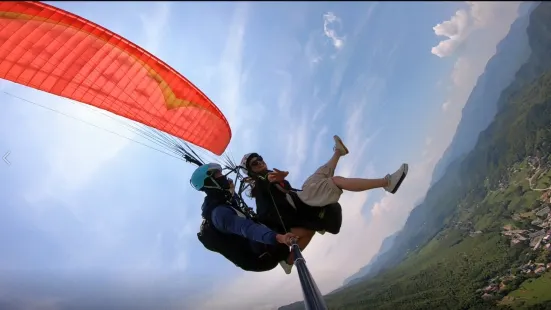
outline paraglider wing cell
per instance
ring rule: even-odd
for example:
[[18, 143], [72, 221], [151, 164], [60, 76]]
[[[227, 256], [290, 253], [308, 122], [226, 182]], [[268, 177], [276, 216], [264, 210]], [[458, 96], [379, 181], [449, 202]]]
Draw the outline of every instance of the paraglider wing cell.
[[231, 130], [226, 119], [210, 99], [179, 73], [143, 49], [102, 27], [80, 17], [40, 2], [2, 1], [0, 5], [0, 78], [97, 107], [168, 133], [219, 155], [225, 150], [231, 138]]

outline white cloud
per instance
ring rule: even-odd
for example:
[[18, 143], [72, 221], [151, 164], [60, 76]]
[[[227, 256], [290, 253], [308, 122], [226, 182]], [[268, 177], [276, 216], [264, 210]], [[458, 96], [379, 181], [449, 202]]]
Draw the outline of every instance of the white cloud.
[[[476, 1], [478, 2], [470, 1], [466, 1], [470, 7], [470, 13], [472, 18], [475, 25], [479, 27], [483, 27], [487, 25], [496, 21], [495, 18], [500, 15], [500, 11], [503, 7], [503, 9], [507, 10], [507, 8], [500, 5], [498, 5], [494, 2]], [[517, 2], [518, 5], [521, 2]]]
[[[323, 15], [323, 32], [316, 30], [310, 33], [308, 41], [304, 48], [304, 55], [307, 59], [310, 66], [314, 66], [327, 57], [335, 59], [338, 53], [344, 49], [346, 36], [338, 33], [342, 31], [342, 20], [332, 12], [328, 12]], [[362, 20], [360, 30], [364, 25], [369, 19], [373, 6], [368, 10], [368, 17]], [[326, 49], [327, 39], [333, 48], [330, 52]], [[358, 34], [355, 32], [354, 36]]]
[[458, 10], [455, 15], [450, 18], [452, 19], [436, 25], [433, 29], [437, 36], [444, 36], [449, 38], [440, 42], [437, 46], [432, 48], [432, 53], [440, 57], [450, 56], [468, 35], [468, 27], [469, 18], [468, 13], [464, 10]]
[[329, 12], [323, 15], [324, 26], [323, 27], [325, 36], [331, 40], [333, 46], [338, 50], [342, 48], [344, 45], [345, 36], [339, 36], [337, 33], [336, 25], [341, 26], [341, 19], [332, 12]]
[[452, 55], [467, 39], [473, 32], [479, 29], [489, 27], [498, 24], [507, 24], [507, 20], [510, 18], [511, 14], [515, 14], [520, 2], [475, 2], [467, 1], [467, 9], [460, 9], [448, 20], [434, 26], [433, 29], [436, 35], [447, 37], [447, 39], [440, 42], [437, 46], [432, 48], [431, 52], [438, 57], [446, 57]]
[[447, 101], [443, 103], [441, 107], [442, 111], [445, 111], [443, 112], [447, 111], [447, 110], [449, 107], [450, 102], [448, 101]]
[[432, 143], [432, 138], [428, 137], [425, 139], [425, 146], [430, 146]]
[[[473, 72], [481, 72], [480, 68], [473, 68], [473, 64], [470, 58], [465, 56], [460, 56], [456, 61], [451, 75], [451, 79], [454, 87], [463, 87], [465, 82], [468, 81], [472, 82], [473, 86], [476, 82], [477, 76], [473, 76]], [[474, 77], [476, 79], [471, 79]], [[488, 55], [483, 55], [484, 56]]]

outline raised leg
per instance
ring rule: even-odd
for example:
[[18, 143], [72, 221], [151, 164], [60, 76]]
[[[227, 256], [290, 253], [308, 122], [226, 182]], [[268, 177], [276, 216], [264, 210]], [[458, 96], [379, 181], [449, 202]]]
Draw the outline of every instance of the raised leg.
[[347, 155], [349, 152], [339, 136], [335, 135], [333, 138], [335, 143], [333, 148], [334, 152], [334, 153], [327, 163], [324, 166], [328, 167], [334, 172], [337, 166], [340, 157]]
[[348, 178], [338, 176], [332, 177], [333, 183], [338, 187], [343, 190], [351, 191], [356, 192], [364, 191], [376, 188], [383, 188], [387, 191], [394, 194], [399, 188], [402, 182], [405, 178], [408, 172], [408, 165], [403, 163], [398, 170], [391, 174], [386, 175], [384, 178], [376, 179]]
[[364, 191], [377, 188], [381, 188], [385, 187], [389, 185], [389, 179], [385, 178], [375, 179], [349, 178], [336, 176], [332, 178], [334, 183], [341, 189], [349, 191], [358, 192]]

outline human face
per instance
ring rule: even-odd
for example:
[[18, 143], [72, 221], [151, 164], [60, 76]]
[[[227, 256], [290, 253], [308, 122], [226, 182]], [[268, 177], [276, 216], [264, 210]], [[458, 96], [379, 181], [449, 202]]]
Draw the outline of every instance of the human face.
[[221, 177], [223, 175], [221, 171], [219, 170], [216, 170], [212, 171], [212, 177], [217, 178]]
[[249, 165], [251, 168], [252, 172], [257, 173], [263, 172], [263, 171], [267, 170], [267, 166], [262, 157], [258, 156], [259, 157], [254, 156], [250, 161]]
[[[218, 185], [219, 186], [223, 189], [230, 189], [232, 185], [233, 181], [225, 176], [224, 175], [221, 170], [211, 170], [209, 175], [213, 178], [208, 180], [207, 179], [206, 183], [209, 183], [210, 186]], [[212, 185], [212, 181], [216, 182]]]
[[209, 163], [208, 166], [208, 175], [213, 176], [211, 177], [217, 178], [222, 175], [222, 168], [219, 164], [215, 163]]

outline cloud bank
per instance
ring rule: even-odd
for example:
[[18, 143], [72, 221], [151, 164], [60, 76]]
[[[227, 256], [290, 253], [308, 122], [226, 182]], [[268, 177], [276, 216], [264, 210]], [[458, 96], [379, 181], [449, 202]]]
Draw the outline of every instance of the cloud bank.
[[505, 3], [499, 2], [486, 2], [482, 1], [478, 2], [470, 1], [466, 1], [467, 8], [458, 10], [449, 20], [440, 23], [433, 27], [435, 35], [439, 36], [448, 37], [430, 50], [433, 54], [441, 58], [451, 56], [457, 49], [461, 47], [472, 33], [483, 28], [492, 28], [499, 27], [507, 24], [512, 15], [516, 14], [516, 10], [521, 2], [509, 2]]

